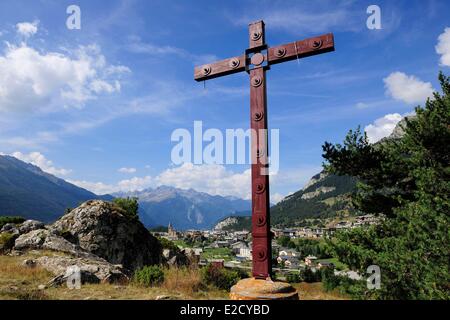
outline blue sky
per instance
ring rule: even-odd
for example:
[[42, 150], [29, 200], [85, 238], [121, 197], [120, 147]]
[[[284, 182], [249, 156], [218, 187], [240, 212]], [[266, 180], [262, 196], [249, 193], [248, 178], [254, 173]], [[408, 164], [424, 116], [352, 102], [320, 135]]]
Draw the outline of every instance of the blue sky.
[[[190, 165], [174, 166], [171, 162], [171, 133], [178, 128], [193, 130], [193, 121], [202, 120], [204, 129], [249, 128], [248, 74], [242, 73], [206, 82], [206, 88], [193, 80], [193, 67], [197, 65], [242, 54], [248, 45], [247, 23], [262, 18], [266, 23], [266, 39], [270, 46], [331, 32], [335, 34], [336, 52], [273, 66], [268, 73], [269, 126], [280, 130], [280, 170], [271, 183], [272, 201], [277, 201], [289, 193], [300, 189], [311, 176], [321, 170], [321, 146], [324, 141], [340, 142], [349, 129], [362, 125], [373, 142], [388, 134], [403, 115], [408, 114], [438, 87], [437, 76], [440, 69], [448, 74], [450, 63], [450, 3], [446, 1], [232, 1], [107, 1], [14, 1], [0, 2], [0, 151], [38, 165], [47, 171], [98, 193], [170, 185], [218, 194], [248, 198], [250, 194], [249, 165]], [[81, 30], [68, 30], [66, 8], [73, 3], [81, 8]], [[366, 8], [373, 3], [381, 8], [381, 30], [368, 30]]]

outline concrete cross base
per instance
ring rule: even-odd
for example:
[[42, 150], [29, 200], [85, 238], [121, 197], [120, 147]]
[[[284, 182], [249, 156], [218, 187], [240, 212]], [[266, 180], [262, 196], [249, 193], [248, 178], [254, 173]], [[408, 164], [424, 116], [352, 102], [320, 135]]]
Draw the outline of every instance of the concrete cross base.
[[248, 278], [239, 281], [236, 285], [231, 288], [230, 293], [230, 299], [233, 300], [298, 300], [299, 298], [297, 291], [293, 288], [290, 284], [281, 282], [275, 282], [269, 279], [265, 280], [252, 278]]

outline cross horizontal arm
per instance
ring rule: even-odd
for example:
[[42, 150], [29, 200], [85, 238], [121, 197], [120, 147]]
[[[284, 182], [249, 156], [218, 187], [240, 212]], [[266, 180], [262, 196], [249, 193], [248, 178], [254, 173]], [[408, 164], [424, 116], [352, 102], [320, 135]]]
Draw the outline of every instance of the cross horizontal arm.
[[[268, 64], [271, 65], [306, 57], [324, 53], [334, 51], [334, 38], [332, 33], [323, 35], [273, 47], [267, 50], [267, 55], [264, 55], [265, 60], [268, 60]], [[202, 81], [212, 79], [218, 77], [240, 72], [245, 71], [249, 59], [244, 55], [233, 57], [209, 64], [195, 67], [194, 74], [194, 79], [197, 81]]]
[[195, 67], [194, 74], [194, 79], [197, 81], [201, 81], [210, 79], [235, 73], [240, 72], [245, 70], [246, 62], [246, 58], [245, 54], [240, 56], [234, 57], [209, 64]]
[[315, 55], [324, 53], [334, 51], [334, 38], [332, 33], [320, 36], [307, 39], [294, 42], [269, 48], [268, 51], [268, 61], [269, 65], [277, 64], [279, 63]]

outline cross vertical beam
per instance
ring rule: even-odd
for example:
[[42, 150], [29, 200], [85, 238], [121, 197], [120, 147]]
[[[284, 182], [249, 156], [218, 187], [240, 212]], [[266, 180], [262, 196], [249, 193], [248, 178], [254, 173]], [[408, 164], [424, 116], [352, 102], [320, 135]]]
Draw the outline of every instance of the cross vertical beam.
[[252, 162], [251, 166], [252, 184], [252, 236], [253, 240], [252, 249], [252, 273], [255, 278], [265, 279], [270, 277], [272, 270], [272, 264], [270, 220], [270, 204], [269, 181], [267, 157], [268, 153], [267, 132], [268, 127], [267, 114], [266, 71], [263, 65], [265, 58], [259, 49], [264, 49], [265, 43], [265, 30], [263, 21], [259, 21], [249, 25], [249, 34], [250, 48], [253, 52], [250, 62], [252, 69], [249, 70], [250, 86], [250, 123], [252, 134], [251, 144]]

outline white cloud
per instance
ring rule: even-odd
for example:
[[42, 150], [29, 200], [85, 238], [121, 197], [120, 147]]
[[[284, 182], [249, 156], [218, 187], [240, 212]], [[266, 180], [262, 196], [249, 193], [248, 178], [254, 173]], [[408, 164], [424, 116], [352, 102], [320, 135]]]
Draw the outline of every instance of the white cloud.
[[[251, 170], [247, 169], [239, 174], [227, 169], [221, 165], [194, 165], [191, 163], [186, 163], [181, 166], [167, 170], [163, 172], [155, 178], [156, 185], [166, 185], [186, 189], [191, 188], [214, 195], [229, 196], [234, 196], [245, 199], [251, 199]], [[306, 168], [289, 169], [281, 170], [275, 175], [270, 175], [270, 180], [271, 190], [288, 188], [296, 190], [300, 189], [313, 175], [321, 171], [321, 167], [304, 167]], [[271, 201], [275, 203], [284, 197], [281, 193], [275, 192], [271, 192]]]
[[327, 1], [314, 1], [304, 2], [296, 1], [283, 3], [283, 6], [278, 6], [276, 2], [270, 1], [262, 1], [258, 2], [258, 10], [254, 10], [254, 4], [248, 4], [247, 10], [240, 10], [244, 13], [240, 16], [233, 12], [228, 13], [228, 17], [234, 24], [242, 26], [247, 26], [249, 22], [263, 19], [267, 26], [274, 29], [280, 29], [287, 32], [299, 35], [327, 32], [339, 29], [341, 31], [350, 31], [355, 32], [365, 29], [365, 22], [362, 18], [362, 14], [361, 10], [352, 5], [352, 1], [345, 0], [341, 1], [333, 0], [331, 7]]
[[271, 203], [276, 204], [282, 200], [285, 196], [279, 193], [274, 193], [273, 195], [272, 193], [270, 199]]
[[113, 85], [103, 80], [95, 79], [97, 80], [92, 81], [90, 84], [89, 88], [94, 92], [99, 94], [100, 93], [107, 93], [120, 92], [121, 87], [119, 82], [116, 80]]
[[[54, 133], [56, 132], [45, 131], [31, 132], [31, 129], [28, 136], [12, 136], [0, 135], [0, 148], [1, 148], [10, 152], [14, 150], [27, 150], [30, 152], [32, 151], [45, 149], [44, 144], [54, 143], [59, 141], [59, 137]], [[27, 124], [23, 124], [23, 127], [27, 128]]]
[[23, 43], [19, 46], [8, 44], [4, 54], [0, 56], [0, 111], [52, 111], [56, 108], [67, 107], [82, 107], [86, 101], [97, 98], [102, 93], [109, 94], [120, 91], [120, 82], [111, 76], [121, 72], [127, 72], [128, 68], [119, 66], [108, 66], [105, 58], [97, 45], [81, 46], [72, 55], [53, 52], [41, 52]]
[[151, 187], [153, 180], [151, 176], [146, 176], [144, 177], [134, 177], [130, 179], [122, 180], [117, 184], [118, 190], [123, 191], [138, 191]]
[[155, 56], [167, 56], [172, 55], [191, 61], [195, 64], [202, 64], [207, 63], [218, 60], [218, 58], [216, 55], [208, 54], [194, 54], [184, 49], [172, 46], [161, 46], [149, 43], [143, 43], [139, 37], [132, 37], [131, 42], [128, 46], [128, 50], [134, 53], [145, 54]]
[[119, 181], [117, 184], [108, 184], [101, 182], [93, 182], [81, 180], [69, 180], [67, 181], [82, 188], [86, 189], [99, 195], [115, 193], [120, 191], [125, 192], [135, 191], [139, 191], [143, 190], [152, 186], [153, 179], [149, 175], [144, 177], [132, 177], [134, 178]]
[[184, 189], [192, 188], [198, 191], [205, 192], [213, 195], [230, 196], [235, 196], [240, 198], [251, 199], [251, 191], [250, 193], [251, 170], [249, 169], [241, 173], [235, 173], [228, 170], [222, 165], [194, 165], [191, 163], [185, 163], [177, 168], [168, 169], [160, 174], [155, 180], [158, 185], [166, 185]]
[[[1, 114], [2, 107], [0, 102], [0, 133], [2, 129], [6, 130], [6, 126], [1, 122], [9, 123], [10, 125], [23, 128], [23, 135], [17, 135], [18, 130], [12, 135], [8, 135], [0, 134], [0, 143], [0, 148], [7, 149], [13, 151], [18, 149], [39, 150], [45, 148], [47, 144], [61, 140], [64, 136], [71, 135], [78, 135], [82, 133], [104, 125], [116, 119], [129, 115], [134, 115], [138, 114], [161, 118], [171, 121], [182, 121], [181, 113], [175, 113], [176, 108], [184, 105], [204, 94], [201, 90], [195, 90], [198, 88], [185, 88], [178, 82], [169, 82], [156, 80], [151, 83], [147, 95], [129, 100], [123, 101], [119, 99], [117, 103], [107, 104], [96, 104], [95, 108], [73, 109], [64, 109], [64, 113], [54, 114], [56, 113], [38, 114], [38, 116], [44, 116], [48, 118], [56, 116], [61, 116], [62, 120], [44, 132], [33, 132], [30, 128], [35, 126], [28, 126], [21, 113], [7, 113]], [[6, 122], [6, 116], [11, 118], [11, 122]], [[34, 118], [30, 117], [29, 124]], [[53, 119], [49, 119], [51, 123], [54, 123]], [[37, 123], [30, 123], [33, 125]]]
[[234, 196], [247, 199], [251, 198], [250, 184], [251, 176], [251, 170], [246, 170], [241, 173], [235, 173], [226, 169], [223, 165], [194, 165], [190, 163], [186, 163], [178, 167], [169, 169], [164, 171], [154, 178], [150, 176], [138, 177], [134, 177], [130, 179], [122, 180], [115, 184], [107, 184], [100, 182], [79, 181], [71, 180], [70, 182], [98, 194], [112, 193], [122, 191], [131, 191], [142, 190], [151, 187], [155, 187], [165, 185], [183, 189], [187, 189], [192, 188], [198, 191], [208, 193], [213, 195], [230, 196]]
[[[232, 196], [245, 199], [251, 199], [251, 170], [249, 169], [242, 172], [235, 172], [228, 170], [222, 165], [195, 165], [191, 163], [184, 163], [183, 165], [173, 168], [166, 169], [154, 178], [150, 176], [138, 177], [120, 181], [114, 184], [107, 184], [100, 182], [78, 181], [70, 181], [70, 182], [87, 189], [97, 194], [142, 190], [150, 187], [154, 188], [160, 186], [170, 186], [182, 189], [193, 189], [200, 192], [204, 192], [213, 195], [228, 196]], [[321, 171], [320, 167], [307, 168], [288, 170], [270, 177], [271, 181], [271, 186], [286, 188], [300, 189], [312, 176]], [[271, 202], [276, 203], [285, 197], [282, 193], [276, 192], [271, 193]]]
[[16, 26], [17, 33], [27, 38], [37, 33], [38, 29], [39, 21], [35, 21], [31, 23], [29, 22], [27, 22], [17, 23]]
[[[100, 182], [78, 181], [69, 181], [72, 183], [98, 194], [112, 193], [116, 192], [139, 191], [150, 187], [154, 188], [160, 186], [170, 186], [182, 189], [193, 189], [200, 192], [204, 192], [213, 195], [228, 196], [232, 196], [245, 199], [251, 199], [251, 170], [249, 169], [242, 172], [235, 172], [228, 170], [222, 165], [195, 165], [191, 163], [184, 163], [183, 165], [173, 168], [166, 169], [154, 178], [149, 176], [141, 177], [134, 177], [130, 179], [120, 181], [114, 184], [107, 184]], [[301, 188], [313, 175], [321, 171], [321, 167], [309, 167], [305, 168], [291, 169], [278, 172], [279, 173], [270, 177], [272, 191], [279, 188], [283, 189], [287, 188], [297, 190]], [[279, 192], [271, 192], [271, 203], [277, 203], [286, 196]], [[132, 168], [122, 168], [121, 172], [125, 172]]]
[[361, 109], [365, 109], [369, 107], [370, 106], [366, 103], [360, 102], [356, 104], [356, 108]]
[[136, 172], [137, 171], [136, 168], [131, 168], [123, 167], [119, 169], [118, 168], [118, 172], [123, 173], [131, 174]]
[[265, 18], [265, 22], [272, 27], [284, 29], [290, 31], [294, 30], [297, 32], [328, 32], [329, 30], [338, 26], [345, 26], [345, 30], [354, 29], [353, 20], [348, 10], [344, 10], [326, 11], [313, 13], [304, 11], [302, 10], [282, 9], [280, 10], [274, 10], [267, 13]]
[[380, 140], [385, 137], [389, 136], [393, 131], [398, 122], [403, 118], [399, 113], [395, 113], [393, 114], [388, 114], [382, 117], [375, 120], [373, 124], [370, 124], [364, 128], [367, 135], [370, 143], [374, 143]]
[[424, 103], [428, 97], [432, 97], [433, 89], [431, 82], [424, 82], [414, 76], [409, 76], [404, 73], [400, 72], [393, 72], [387, 77], [383, 79], [385, 86], [386, 90], [386, 94], [394, 98], [394, 99], [402, 101], [409, 104]]
[[444, 32], [438, 38], [438, 43], [435, 48], [437, 53], [441, 55], [440, 61], [441, 65], [448, 66], [450, 66], [450, 27], [446, 27]]
[[30, 163], [41, 168], [45, 172], [58, 176], [65, 176], [71, 173], [73, 171], [66, 169], [60, 168], [56, 168], [51, 160], [48, 160], [44, 155], [39, 152], [33, 152], [26, 154], [19, 152], [15, 152], [10, 155], [20, 160], [25, 162]]
[[81, 180], [67, 180], [68, 182], [85, 189], [90, 191], [98, 195], [102, 195], [112, 193], [118, 191], [115, 187], [115, 186], [107, 184], [100, 182], [92, 182]]

